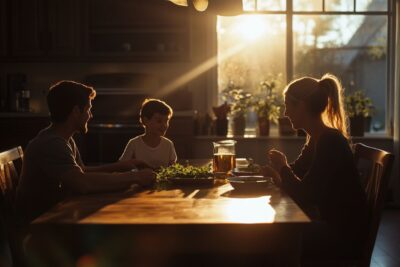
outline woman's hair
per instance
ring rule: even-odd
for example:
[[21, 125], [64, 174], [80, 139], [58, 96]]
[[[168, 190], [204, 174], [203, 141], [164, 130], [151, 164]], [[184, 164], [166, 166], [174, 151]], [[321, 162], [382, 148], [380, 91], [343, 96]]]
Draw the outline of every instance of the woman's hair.
[[143, 118], [151, 119], [155, 113], [158, 113], [162, 115], [167, 115], [169, 119], [170, 118], [172, 117], [173, 113], [173, 111], [171, 107], [165, 102], [161, 100], [157, 99], [148, 98], [147, 100], [146, 98], [142, 104], [140, 112], [140, 120], [143, 124]]
[[345, 113], [343, 101], [343, 88], [338, 78], [332, 74], [326, 73], [328, 74], [323, 75], [321, 79], [317, 79], [310, 77], [305, 77], [292, 81], [286, 88], [284, 92], [285, 97], [288, 97], [292, 101], [304, 101], [310, 113], [314, 115], [322, 115], [322, 119], [326, 126], [339, 130], [346, 138], [349, 138], [347, 117]]
[[49, 91], [47, 95], [47, 102], [52, 122], [57, 123], [65, 122], [71, 112], [75, 106], [78, 106], [81, 112], [83, 111], [85, 106], [89, 103], [89, 100], [94, 99], [96, 95], [96, 91], [92, 87], [73, 81], [64, 80], [58, 82], [50, 87]]

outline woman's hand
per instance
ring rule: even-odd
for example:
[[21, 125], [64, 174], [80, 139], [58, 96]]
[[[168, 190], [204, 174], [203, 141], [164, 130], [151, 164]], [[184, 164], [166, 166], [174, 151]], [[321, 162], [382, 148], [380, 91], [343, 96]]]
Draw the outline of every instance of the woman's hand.
[[268, 150], [268, 155], [267, 157], [269, 160], [271, 166], [276, 172], [280, 173], [281, 168], [288, 165], [286, 155], [281, 152], [277, 150], [273, 149], [272, 148], [269, 152]]
[[276, 171], [271, 166], [267, 165], [263, 166], [262, 166], [260, 171], [263, 176], [266, 177], [272, 177], [273, 180], [276, 185], [279, 186], [281, 185], [281, 179], [280, 174]]

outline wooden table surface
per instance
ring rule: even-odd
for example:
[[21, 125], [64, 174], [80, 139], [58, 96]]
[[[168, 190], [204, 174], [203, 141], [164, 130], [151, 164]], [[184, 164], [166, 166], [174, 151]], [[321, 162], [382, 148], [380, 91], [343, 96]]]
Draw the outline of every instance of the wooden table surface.
[[247, 193], [234, 190], [229, 183], [206, 187], [186, 186], [173, 186], [159, 190], [153, 189], [141, 190], [137, 187], [125, 192], [76, 196], [67, 199], [33, 221], [31, 227], [33, 243], [36, 250], [35, 258], [42, 258], [50, 266], [60, 261], [59, 255], [63, 255], [62, 260], [70, 259], [70, 266], [75, 266], [81, 255], [93, 255], [113, 262], [114, 266], [194, 266], [192, 260], [194, 254], [200, 261], [199, 266], [252, 266], [249, 261], [254, 261], [254, 265], [275, 266], [299, 266], [301, 237], [303, 227], [311, 221], [290, 197], [273, 186], [258, 192]]
[[310, 220], [290, 197], [274, 187], [255, 193], [242, 193], [235, 190], [228, 183], [211, 187], [202, 187], [184, 186], [162, 190], [147, 190], [141, 191], [133, 190], [121, 193], [98, 194], [72, 197], [60, 203], [52, 209], [35, 220], [33, 224], [125, 224], [233, 224], [246, 223], [269, 224], [273, 223], [277, 224], [284, 223], [296, 224], [301, 223], [309, 223]]

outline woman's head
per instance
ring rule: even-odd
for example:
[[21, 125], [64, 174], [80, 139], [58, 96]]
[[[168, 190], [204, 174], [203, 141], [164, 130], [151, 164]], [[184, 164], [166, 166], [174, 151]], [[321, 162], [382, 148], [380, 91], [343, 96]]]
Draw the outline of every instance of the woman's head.
[[343, 103], [343, 89], [340, 82], [337, 77], [331, 74], [325, 74], [321, 79], [317, 79], [310, 77], [305, 77], [292, 81], [286, 88], [284, 92], [286, 109], [286, 114], [292, 121], [295, 128], [301, 128], [303, 122], [307, 117], [321, 117], [326, 126], [338, 129], [346, 137], [348, 137], [347, 125], [347, 121], [344, 110]]

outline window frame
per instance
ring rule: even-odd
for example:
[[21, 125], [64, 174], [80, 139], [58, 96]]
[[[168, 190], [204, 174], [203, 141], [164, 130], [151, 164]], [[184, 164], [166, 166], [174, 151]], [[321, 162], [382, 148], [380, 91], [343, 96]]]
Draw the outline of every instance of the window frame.
[[394, 100], [395, 67], [395, 57], [396, 21], [396, 14], [394, 11], [395, 1], [387, 0], [388, 5], [386, 11], [357, 11], [357, 0], [353, 0], [353, 11], [325, 11], [325, 0], [322, 0], [322, 11], [297, 11], [293, 9], [293, 0], [286, 0], [286, 10], [281, 10], [277, 11], [273, 10], [257, 10], [258, 0], [252, 0], [255, 2], [255, 6], [254, 10], [244, 10], [243, 15], [259, 14], [272, 15], [286, 15], [286, 83], [290, 82], [294, 76], [294, 59], [293, 26], [293, 17], [300, 15], [362, 15], [366, 16], [371, 15], [376, 15], [385, 16], [388, 20], [386, 51], [387, 51], [386, 62], [387, 66], [386, 79], [387, 84], [385, 98], [386, 96], [385, 129], [386, 136], [393, 136]]

